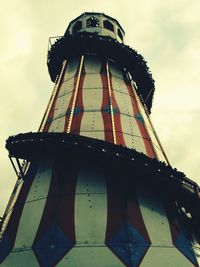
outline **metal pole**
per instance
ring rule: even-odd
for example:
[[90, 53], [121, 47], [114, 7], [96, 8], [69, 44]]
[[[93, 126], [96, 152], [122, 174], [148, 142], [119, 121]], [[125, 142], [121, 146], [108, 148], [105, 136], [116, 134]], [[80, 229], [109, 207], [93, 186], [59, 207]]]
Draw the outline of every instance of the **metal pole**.
[[73, 103], [72, 101], [72, 106], [71, 110], [68, 124], [67, 129], [67, 133], [70, 133], [72, 121], [74, 113], [75, 106], [77, 98], [80, 81], [80, 78], [83, 66], [84, 56], [82, 55], [81, 57], [79, 69], [78, 74], [77, 80], [74, 92]]
[[50, 113], [56, 97], [58, 93], [58, 91], [60, 87], [60, 82], [64, 72], [65, 66], [66, 68], [66, 61], [67, 63], [66, 59], [63, 63], [63, 65], [59, 76], [57, 76], [55, 83], [55, 85], [51, 96], [48, 104], [43, 117], [41, 123], [39, 127], [38, 132], [42, 132], [44, 129], [44, 127], [46, 123], [48, 117]]
[[106, 65], [107, 79], [108, 87], [109, 97], [110, 107], [111, 119], [113, 134], [114, 144], [117, 144], [116, 133], [115, 123], [114, 118], [113, 106], [112, 101], [112, 92], [110, 80], [109, 65], [107, 60]]

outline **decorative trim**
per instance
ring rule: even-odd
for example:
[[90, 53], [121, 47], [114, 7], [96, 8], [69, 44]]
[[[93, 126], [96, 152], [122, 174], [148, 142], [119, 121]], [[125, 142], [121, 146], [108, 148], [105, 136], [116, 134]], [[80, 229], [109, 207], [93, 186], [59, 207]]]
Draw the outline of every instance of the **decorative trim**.
[[68, 34], [58, 39], [50, 48], [48, 55], [48, 59], [47, 63], [49, 71], [52, 81], [55, 81], [57, 74], [60, 72], [62, 61], [76, 55], [81, 55], [89, 53], [95, 54], [101, 56], [105, 58], [114, 60], [120, 64], [129, 71], [137, 86], [137, 91], [143, 103], [146, 99], [146, 105], [149, 113], [150, 113], [152, 104], [153, 96], [155, 89], [154, 85], [154, 81], [150, 72], [143, 57], [134, 50], [128, 46], [121, 43], [111, 37], [107, 36], [101, 36], [95, 33], [82, 32], [75, 35]]
[[113, 105], [112, 100], [112, 92], [110, 79], [109, 66], [108, 62], [106, 62], [106, 66], [107, 80], [108, 85], [109, 99], [110, 108], [111, 118], [112, 127], [113, 135], [113, 140], [114, 144], [117, 144], [116, 133], [116, 131], [114, 117]]
[[79, 88], [80, 78], [83, 66], [84, 56], [82, 55], [81, 57], [79, 69], [78, 74], [78, 76], [75, 88], [74, 96], [72, 104], [72, 106], [71, 110], [68, 124], [67, 129], [67, 133], [70, 133], [72, 122], [73, 117], [75, 108], [75, 106], [77, 99], [78, 90]]

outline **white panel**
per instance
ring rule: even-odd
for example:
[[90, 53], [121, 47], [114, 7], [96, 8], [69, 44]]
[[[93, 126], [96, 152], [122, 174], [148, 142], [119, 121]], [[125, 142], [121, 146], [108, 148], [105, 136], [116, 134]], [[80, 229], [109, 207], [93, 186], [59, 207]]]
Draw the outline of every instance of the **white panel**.
[[[83, 94], [83, 99], [84, 109], [85, 111], [90, 110], [101, 110], [102, 100], [102, 89], [85, 89], [84, 87]], [[84, 84], [85, 86], [85, 83]]]
[[141, 264], [140, 263], [140, 267], [162, 267], [190, 267], [194, 266], [185, 256], [174, 247], [173, 246], [171, 247], [150, 247], [145, 256]]
[[[104, 140], [105, 137], [104, 130], [103, 118], [101, 113], [101, 109], [103, 97], [102, 90], [102, 83], [100, 73], [98, 75], [90, 74], [86, 74], [83, 86], [83, 102], [84, 110], [80, 131], [80, 135], [96, 138]], [[89, 69], [91, 72], [91, 66], [95, 65], [94, 66], [95, 71], [97, 71], [98, 65], [97, 67], [98, 60], [93, 64], [93, 60], [86, 60], [85, 65], [86, 72]], [[94, 86], [93, 88], [100, 88], [98, 89], [86, 89], [88, 88], [92, 88], [92, 86]], [[95, 59], [92, 56], [91, 59]], [[99, 70], [100, 72], [100, 68], [99, 66]], [[99, 64], [100, 66], [100, 61]]]
[[[72, 89], [74, 88], [69, 88], [70, 92], [64, 95], [64, 94], [58, 98], [57, 99], [54, 111], [53, 120], [50, 126], [49, 131], [50, 132], [63, 132], [65, 123], [65, 117], [70, 101], [72, 93]], [[74, 80], [73, 78], [72, 80]], [[62, 87], [61, 88], [62, 90]]]
[[57, 119], [53, 121], [52, 122], [48, 132], [63, 132], [64, 130], [65, 120], [65, 116], [62, 117]]
[[83, 116], [81, 124], [80, 135], [91, 137], [103, 140], [105, 139], [104, 127], [102, 117], [102, 113], [97, 111], [89, 111], [87, 112], [85, 111]]
[[176, 266], [186, 267], [193, 266], [191, 262], [181, 253], [174, 246], [172, 242], [171, 233], [167, 216], [165, 212], [164, 207], [160, 198], [155, 197], [153, 193], [141, 186], [138, 186], [137, 191], [138, 195], [138, 199], [143, 219], [152, 244], [150, 248], [144, 258], [141, 265], [143, 267], [161, 266], [172, 267], [178, 267]]
[[91, 55], [87, 55], [85, 58], [85, 67], [86, 75], [90, 73], [92, 73], [93, 65], [93, 60], [95, 57]]
[[78, 266], [85, 267], [93, 266], [96, 267], [121, 267], [125, 265], [105, 246], [105, 239], [107, 219], [107, 201], [106, 184], [105, 179], [101, 171], [101, 166], [96, 167], [92, 161], [89, 166], [86, 162], [79, 174], [77, 183], [75, 203], [75, 221], [76, 239], [77, 243], [61, 261], [55, 266], [62, 267], [73, 267]]
[[72, 77], [72, 78], [62, 83], [61, 87], [58, 94], [58, 97], [60, 97], [69, 93], [73, 90], [74, 86], [74, 77]]
[[105, 138], [105, 134], [104, 130], [98, 130], [94, 131], [83, 131], [79, 134], [86, 137], [97, 139], [102, 140], [106, 139]]
[[96, 55], [92, 56], [94, 55], [87, 55], [85, 58], [85, 67], [86, 75], [90, 73], [90, 74], [93, 73], [100, 74], [101, 66], [101, 61], [102, 63], [101, 59], [99, 59]]
[[43, 212], [46, 201], [46, 198], [48, 194], [51, 178], [51, 160], [41, 160], [37, 173], [32, 184], [24, 206], [19, 225], [18, 229], [15, 243], [14, 248], [29, 248], [32, 246]]
[[[125, 133], [124, 136], [125, 143], [127, 147], [131, 148], [135, 148], [137, 151], [142, 152], [146, 155], [146, 151], [143, 138], [141, 135], [138, 125], [136, 121], [136, 120], [129, 116], [121, 114], [121, 118], [122, 132]], [[134, 142], [134, 147], [133, 145]]]
[[86, 74], [84, 81], [84, 88], [93, 89], [102, 89], [102, 83], [101, 79], [100, 74]]
[[0, 263], [1, 267], [26, 267], [38, 267], [40, 266], [38, 263], [33, 251], [31, 250], [24, 250], [26, 251], [12, 252], [11, 252], [7, 258], [1, 264]]
[[84, 169], [83, 167], [79, 176], [80, 178], [78, 184], [78, 185], [76, 188], [76, 194], [89, 193], [103, 194], [107, 194], [107, 189], [105, 185], [105, 178], [102, 172], [103, 168], [104, 167], [94, 165], [94, 164], [88, 166], [88, 162], [85, 163], [86, 165]]
[[[120, 112], [120, 113], [132, 116], [134, 116], [134, 114], [131, 101], [130, 96], [117, 91], [115, 91], [113, 92], [119, 108]], [[115, 80], [115, 78], [112, 79]]]
[[[137, 151], [142, 152], [146, 154], [146, 150], [143, 138], [140, 131], [138, 124], [136, 120], [133, 116], [134, 116], [131, 99], [129, 95], [128, 94], [128, 90], [125, 84], [121, 85], [120, 90], [121, 92], [117, 91], [113, 91], [119, 110], [121, 114], [121, 118], [122, 132], [125, 133], [124, 136], [126, 146], [130, 148], [135, 148]], [[112, 77], [112, 80], [113, 88], [116, 88], [118, 85], [119, 79]]]
[[57, 98], [56, 104], [55, 106], [53, 120], [54, 120], [61, 117], [62, 116], [64, 116], [67, 110], [69, 103], [71, 95], [72, 94], [68, 94], [66, 95], [65, 95], [61, 97]]
[[65, 115], [69, 105], [72, 94], [72, 90], [71, 92], [58, 98], [56, 104], [54, 112], [53, 120]]
[[[172, 245], [171, 233], [169, 225], [167, 216], [164, 209], [161, 199], [155, 198], [155, 196], [149, 192], [144, 192], [145, 188], [138, 188], [137, 193], [138, 191], [138, 198], [140, 207], [144, 222], [148, 232], [151, 241], [153, 245]], [[153, 179], [153, 177], [150, 178]]]
[[77, 183], [75, 202], [75, 222], [76, 240], [77, 244], [87, 245], [90, 244], [99, 244], [103, 245], [105, 241], [106, 226], [107, 220], [107, 202], [106, 185], [105, 178], [98, 169], [94, 168], [93, 164], [82, 167], [78, 176]]
[[125, 265], [106, 247], [75, 247], [55, 266], [58, 267], [91, 267], [124, 267]]
[[80, 59], [76, 58], [73, 58], [75, 59], [71, 59], [68, 63], [67, 61], [67, 66], [66, 71], [64, 77], [64, 81], [68, 80], [74, 77], [78, 67]]
[[127, 89], [127, 87], [124, 81], [125, 80], [119, 79], [121, 78], [114, 77], [113, 81], [112, 82], [112, 86], [113, 90], [121, 93], [124, 94], [128, 95], [130, 98], [129, 93]]
[[112, 76], [119, 77], [117, 78], [123, 79], [122, 69], [118, 66], [117, 65], [117, 64], [113, 62], [109, 62], [109, 68], [112, 75]]

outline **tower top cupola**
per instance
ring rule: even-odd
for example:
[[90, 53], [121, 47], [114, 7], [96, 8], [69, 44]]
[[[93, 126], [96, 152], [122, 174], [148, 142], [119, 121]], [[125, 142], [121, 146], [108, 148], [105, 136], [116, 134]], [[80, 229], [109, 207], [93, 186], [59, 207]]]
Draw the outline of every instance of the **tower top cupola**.
[[68, 34], [72, 34], [73, 35], [78, 33], [81, 32], [96, 33], [103, 36], [109, 36], [115, 39], [120, 42], [123, 42], [125, 33], [123, 29], [117, 20], [103, 13], [89, 12], [85, 12], [75, 19], [69, 23], [69, 25], [64, 35]]

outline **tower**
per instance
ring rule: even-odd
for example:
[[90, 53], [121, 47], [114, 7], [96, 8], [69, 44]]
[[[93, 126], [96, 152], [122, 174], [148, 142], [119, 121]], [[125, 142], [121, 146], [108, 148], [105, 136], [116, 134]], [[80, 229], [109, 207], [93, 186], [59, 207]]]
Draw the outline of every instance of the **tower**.
[[156, 266], [177, 267], [199, 266], [199, 202], [199, 187], [182, 173], [171, 167], [150, 119], [150, 115], [154, 90], [154, 82], [143, 57], [124, 43], [124, 32], [118, 21], [104, 14], [96, 13], [84, 13], [70, 23], [64, 35], [50, 44], [47, 63], [50, 76], [55, 85], [38, 132], [21, 134], [9, 138], [6, 144], [11, 162], [18, 176], [17, 182], [7, 207], [1, 223], [0, 264], [7, 267], [41, 266], [45, 267], [62, 266], [73, 267], [79, 266], [86, 267]]

